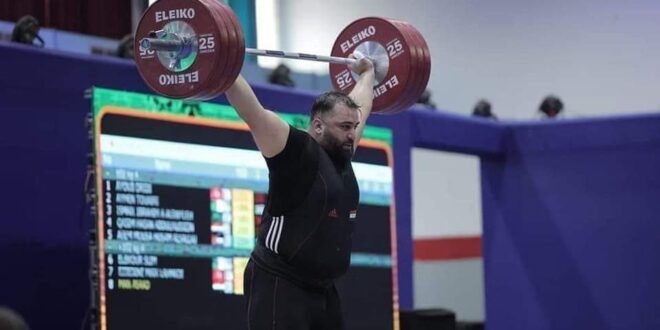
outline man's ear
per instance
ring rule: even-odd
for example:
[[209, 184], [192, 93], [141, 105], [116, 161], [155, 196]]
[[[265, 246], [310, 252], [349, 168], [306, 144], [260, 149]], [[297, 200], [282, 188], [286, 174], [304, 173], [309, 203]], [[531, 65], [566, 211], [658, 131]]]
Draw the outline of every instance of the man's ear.
[[316, 134], [321, 134], [322, 132], [323, 126], [322, 128], [323, 123], [321, 121], [318, 117], [314, 117], [312, 124], [313, 129]]

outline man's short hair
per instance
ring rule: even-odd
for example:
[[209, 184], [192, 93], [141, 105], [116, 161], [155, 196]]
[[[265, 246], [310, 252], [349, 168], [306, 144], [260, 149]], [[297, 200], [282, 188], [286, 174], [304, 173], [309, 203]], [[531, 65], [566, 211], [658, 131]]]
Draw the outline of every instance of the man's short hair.
[[310, 121], [313, 120], [316, 115], [321, 115], [329, 112], [333, 109], [335, 105], [342, 104], [352, 109], [359, 110], [360, 106], [353, 101], [347, 94], [340, 92], [335, 91], [331, 91], [322, 94], [316, 99], [312, 107], [310, 114]]

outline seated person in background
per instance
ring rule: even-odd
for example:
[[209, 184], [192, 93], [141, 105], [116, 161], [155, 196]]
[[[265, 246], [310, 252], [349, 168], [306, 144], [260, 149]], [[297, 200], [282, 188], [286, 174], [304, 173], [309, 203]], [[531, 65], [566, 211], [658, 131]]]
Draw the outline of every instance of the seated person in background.
[[496, 120], [497, 118], [491, 111], [491, 104], [486, 100], [482, 99], [474, 107], [472, 115], [474, 116], [488, 118]]
[[543, 114], [544, 118], [550, 119], [555, 118], [560, 114], [564, 107], [562, 101], [557, 97], [553, 95], [549, 95], [544, 99], [539, 107], [539, 111]]
[[134, 38], [132, 34], [128, 34], [121, 39], [118, 45], [116, 52], [116, 56], [120, 58], [131, 59], [135, 58], [134, 57]]
[[12, 36], [11, 41], [14, 42], [31, 45], [34, 45], [34, 40], [36, 39], [41, 43], [37, 46], [43, 47], [45, 43], [41, 37], [38, 34], [40, 28], [38, 20], [34, 16], [27, 15], [20, 18], [16, 23], [12, 32]]
[[420, 95], [420, 96], [417, 102], [417, 104], [421, 104], [430, 109], [436, 109], [436, 105], [435, 104], [431, 99], [431, 91], [427, 89]]
[[272, 84], [290, 87], [295, 87], [295, 83], [290, 77], [290, 68], [283, 64], [279, 64], [271, 73], [268, 78], [268, 82]]

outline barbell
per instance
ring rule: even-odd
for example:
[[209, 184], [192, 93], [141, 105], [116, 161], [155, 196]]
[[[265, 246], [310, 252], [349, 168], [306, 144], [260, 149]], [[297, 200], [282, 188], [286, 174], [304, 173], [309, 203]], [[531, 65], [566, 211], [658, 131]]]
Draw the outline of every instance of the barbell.
[[361, 18], [353, 22], [341, 31], [334, 44], [330, 56], [246, 48], [242, 29], [236, 16], [229, 7], [216, 0], [159, 0], [147, 9], [140, 20], [135, 35], [135, 60], [138, 71], [148, 86], [157, 93], [171, 98], [201, 100], [212, 99], [227, 90], [239, 75], [246, 54], [296, 59], [329, 63], [329, 72], [334, 90], [350, 93], [356, 83], [357, 76], [346, 66], [356, 61], [348, 56], [354, 52], [363, 54], [374, 63], [375, 74], [373, 112], [394, 113], [405, 110], [416, 102], [425, 89], [429, 79], [431, 66], [429, 49], [422, 35], [411, 24], [398, 20], [376, 17]]

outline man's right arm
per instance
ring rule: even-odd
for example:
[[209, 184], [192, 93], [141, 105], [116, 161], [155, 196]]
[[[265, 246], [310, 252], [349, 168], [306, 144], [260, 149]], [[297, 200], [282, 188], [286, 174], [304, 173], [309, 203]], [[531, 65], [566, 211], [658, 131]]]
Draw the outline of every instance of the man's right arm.
[[289, 132], [289, 125], [285, 122], [273, 112], [264, 108], [245, 79], [240, 74], [235, 82], [225, 93], [230, 103], [236, 110], [238, 114], [248, 125], [256, 143], [259, 149], [264, 156], [270, 158], [280, 153], [284, 148], [286, 144]]

